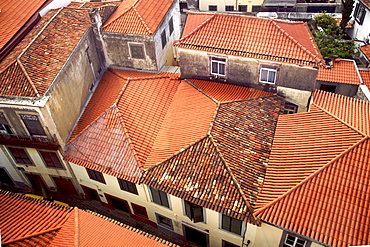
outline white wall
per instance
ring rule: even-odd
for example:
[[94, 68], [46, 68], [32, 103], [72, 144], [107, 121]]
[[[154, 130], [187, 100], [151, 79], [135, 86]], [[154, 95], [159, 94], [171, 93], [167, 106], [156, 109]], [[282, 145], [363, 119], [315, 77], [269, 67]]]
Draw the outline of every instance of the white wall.
[[355, 21], [353, 17], [356, 7], [357, 3], [358, 5], [359, 0], [355, 0], [353, 11], [351, 17], [352, 15], [352, 20], [354, 24], [354, 28], [349, 30], [348, 31], [349, 35], [354, 39], [356, 39], [364, 41], [367, 39], [370, 39], [370, 11], [368, 8], [364, 8], [366, 9], [366, 13], [363, 24], [361, 25]]
[[230, 5], [234, 6], [234, 11], [238, 11], [238, 6], [241, 5], [247, 5], [247, 12], [252, 12], [252, 6], [260, 6], [263, 4], [263, 0], [226, 0], [222, 1], [214, 0], [199, 0], [199, 9], [203, 11], [208, 11], [208, 6], [211, 5], [217, 5], [217, 11], [220, 12], [225, 12], [225, 7], [226, 5]]
[[[97, 190], [100, 196], [101, 201], [108, 204], [105, 194], [106, 194], [123, 199], [129, 202], [131, 208], [131, 212], [133, 212], [131, 203], [137, 204], [146, 208], [148, 214], [149, 220], [157, 223], [155, 212], [156, 213], [172, 219], [173, 230], [169, 230], [180, 235], [184, 235], [182, 225], [186, 225], [202, 232], [209, 231], [209, 246], [216, 247], [222, 247], [222, 239], [240, 246], [243, 240], [243, 237], [233, 233], [220, 229], [221, 215], [217, 212], [208, 209], [204, 209], [205, 222], [194, 223], [184, 214], [184, 204], [182, 199], [168, 194], [170, 209], [152, 202], [151, 201], [149, 187], [143, 184], [137, 185], [138, 195], [121, 190], [117, 181], [117, 178], [111, 175], [103, 174], [106, 183], [101, 183], [90, 179], [84, 167], [71, 163], [70, 163], [74, 173], [81, 185]], [[255, 228], [251, 225], [249, 223], [245, 234], [249, 237], [255, 233]], [[243, 234], [245, 229], [246, 224], [244, 221]], [[164, 227], [158, 227], [162, 229], [167, 229]]]
[[[180, 12], [178, 0], [173, 3], [174, 4], [163, 19], [161, 24], [156, 31], [154, 35], [155, 49], [157, 61], [159, 71], [164, 64], [170, 66], [175, 65], [174, 55], [173, 50], [173, 41], [180, 39], [180, 34], [181, 36], [182, 29], [180, 21]], [[165, 29], [167, 40], [166, 46], [163, 49], [162, 46], [161, 35], [164, 29]], [[174, 29], [171, 35], [169, 29], [169, 20], [173, 17], [173, 23]]]

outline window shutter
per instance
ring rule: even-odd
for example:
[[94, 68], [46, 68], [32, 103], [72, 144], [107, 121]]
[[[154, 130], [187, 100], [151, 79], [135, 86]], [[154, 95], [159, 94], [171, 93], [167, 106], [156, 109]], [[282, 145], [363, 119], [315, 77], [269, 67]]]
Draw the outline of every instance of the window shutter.
[[20, 114], [21, 117], [29, 132], [29, 134], [33, 136], [34, 135], [46, 136], [46, 134], [37, 116], [35, 115], [24, 114]]
[[222, 229], [224, 229], [230, 231], [231, 227], [231, 218], [227, 216], [223, 215], [222, 216]]
[[192, 212], [193, 210], [193, 218], [194, 222], [203, 222], [203, 209], [202, 207], [193, 205]]
[[231, 223], [232, 222], [230, 231], [239, 235], [241, 234], [241, 231], [242, 221], [235, 219], [231, 219]]
[[166, 207], [169, 207], [169, 204], [167, 194], [164, 192], [160, 191], [161, 202], [163, 202], [160, 204]]
[[191, 206], [189, 202], [188, 201], [184, 201], [185, 207], [185, 212], [186, 216], [187, 216], [191, 219], [192, 219], [191, 208]]

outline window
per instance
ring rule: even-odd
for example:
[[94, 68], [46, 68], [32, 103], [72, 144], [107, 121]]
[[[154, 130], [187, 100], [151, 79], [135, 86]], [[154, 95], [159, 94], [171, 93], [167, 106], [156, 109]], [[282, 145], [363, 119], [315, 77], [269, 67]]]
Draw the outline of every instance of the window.
[[283, 114], [292, 114], [296, 113], [298, 108], [297, 105], [287, 102], [286, 102], [284, 107], [284, 111]]
[[26, 114], [20, 114], [20, 116], [28, 131], [30, 135], [35, 136], [46, 136], [46, 134], [37, 116], [36, 115]]
[[174, 30], [173, 21], [173, 17], [171, 17], [169, 21], [169, 28], [170, 36], [172, 34]]
[[234, 6], [232, 5], [226, 5], [225, 7], [225, 11], [234, 11]]
[[238, 11], [243, 12], [247, 12], [247, 5], [239, 5], [238, 7]]
[[0, 133], [5, 134], [14, 134], [14, 133], [7, 121], [4, 114], [1, 111], [0, 113]]
[[130, 51], [131, 57], [131, 58], [136, 59], [145, 59], [144, 49], [143, 45], [139, 44], [129, 44]]
[[326, 91], [329, 92], [335, 93], [336, 89], [336, 86], [335, 85], [321, 84], [320, 86], [320, 90]]
[[164, 29], [161, 35], [162, 46], [162, 50], [166, 45], [167, 42], [166, 33]]
[[169, 208], [169, 203], [168, 198], [166, 193], [158, 190], [154, 188], [150, 187], [150, 189], [152, 197], [153, 202], [155, 202], [155, 203], [166, 207]]
[[356, 6], [354, 14], [354, 17], [356, 21], [357, 22], [361, 25], [362, 25], [366, 14], [366, 10], [364, 5], [362, 3], [358, 3]]
[[223, 229], [236, 234], [241, 235], [242, 225], [242, 221], [225, 215], [222, 215], [222, 229]]
[[204, 221], [203, 212], [203, 207], [196, 205], [187, 201], [184, 201], [185, 207], [185, 213], [192, 221], [197, 222], [202, 222]]
[[305, 247], [306, 245], [306, 241], [298, 238], [299, 237], [297, 237], [287, 234], [284, 242], [283, 247]]
[[43, 151], [39, 151], [39, 152], [43, 159], [47, 167], [62, 168], [64, 168], [57, 154], [58, 153], [53, 152]]
[[86, 168], [89, 178], [91, 179], [105, 184], [105, 181], [102, 173], [88, 168]]
[[260, 82], [274, 84], [276, 80], [276, 69], [268, 68], [261, 68], [260, 75]]
[[107, 196], [109, 199], [114, 209], [117, 209], [127, 213], [131, 213], [129, 207], [128, 202], [124, 200], [117, 199], [109, 196]]
[[217, 5], [209, 5], [208, 9], [210, 10], [208, 11], [217, 11]]
[[260, 12], [261, 8], [261, 6], [259, 5], [253, 5], [252, 8], [252, 12]]
[[228, 242], [224, 240], [222, 240], [222, 247], [239, 247], [239, 245], [236, 245], [232, 243]]
[[148, 217], [147, 212], [145, 207], [132, 203], [131, 203], [134, 213], [135, 214], [148, 219]]
[[224, 58], [211, 57], [211, 74], [221, 76], [225, 76], [226, 74], [226, 59]]
[[33, 164], [28, 155], [25, 149], [21, 148], [8, 147], [8, 149], [12, 155], [17, 164], [33, 165]]
[[136, 184], [119, 178], [117, 178], [119, 185], [121, 189], [122, 190], [138, 195], [137, 188], [136, 189]]
[[171, 219], [164, 216], [156, 213], [156, 215], [157, 221], [160, 226], [163, 226], [172, 230], [173, 230], [172, 220]]

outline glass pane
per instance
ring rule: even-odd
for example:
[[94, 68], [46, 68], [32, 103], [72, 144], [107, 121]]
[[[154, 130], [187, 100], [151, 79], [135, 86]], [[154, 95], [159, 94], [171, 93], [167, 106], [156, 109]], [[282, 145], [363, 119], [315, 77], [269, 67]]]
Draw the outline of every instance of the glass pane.
[[276, 72], [274, 71], [269, 71], [268, 76], [268, 82], [271, 83], [275, 83], [275, 78]]
[[268, 70], [262, 69], [261, 70], [260, 81], [266, 82], [267, 80], [268, 74]]
[[218, 72], [218, 63], [213, 61], [212, 61], [211, 65], [212, 69], [212, 73], [213, 73], [217, 74]]
[[221, 63], [219, 63], [219, 74], [221, 75], [225, 75], [225, 64]]

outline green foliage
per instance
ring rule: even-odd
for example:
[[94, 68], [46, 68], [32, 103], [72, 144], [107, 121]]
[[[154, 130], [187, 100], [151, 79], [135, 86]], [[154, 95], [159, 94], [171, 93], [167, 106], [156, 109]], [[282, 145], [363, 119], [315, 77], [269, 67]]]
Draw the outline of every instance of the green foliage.
[[345, 34], [341, 28], [337, 25], [337, 21], [331, 16], [325, 13], [321, 13], [314, 18], [314, 22], [316, 27], [321, 27], [323, 31], [317, 30], [313, 31], [315, 40], [321, 53], [323, 57], [327, 57], [330, 58], [336, 55], [343, 58], [352, 58], [354, 54], [355, 45], [352, 40], [342, 40]]
[[351, 14], [353, 10], [354, 2], [354, 0], [342, 0], [342, 19], [340, 25], [341, 28], [343, 32], [345, 32], [347, 23], [349, 22], [351, 18]]

